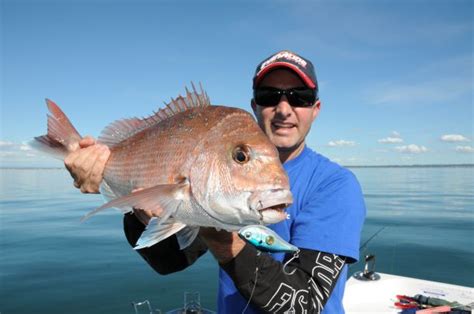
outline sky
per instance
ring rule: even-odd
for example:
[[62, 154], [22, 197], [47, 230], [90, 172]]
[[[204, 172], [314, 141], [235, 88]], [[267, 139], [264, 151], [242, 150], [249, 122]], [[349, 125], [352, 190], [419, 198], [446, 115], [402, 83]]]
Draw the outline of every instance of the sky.
[[244, 108], [250, 112], [251, 82], [257, 64], [275, 52], [284, 49], [291, 50], [313, 61], [320, 86], [321, 111], [307, 139], [307, 146], [343, 165], [474, 164], [473, 97], [473, 2], [460, 0], [402, 1], [377, 0], [301, 1], [143, 1], [81, 0], [47, 1], [0, 0], [1, 35], [0, 96], [1, 102], [0, 167], [36, 167], [62, 166], [62, 162], [32, 150], [27, 142], [46, 132], [46, 98], [52, 99], [61, 107], [81, 134], [98, 137], [102, 129], [115, 120], [150, 115], [173, 97], [183, 94], [185, 86], [201, 82], [213, 104]]

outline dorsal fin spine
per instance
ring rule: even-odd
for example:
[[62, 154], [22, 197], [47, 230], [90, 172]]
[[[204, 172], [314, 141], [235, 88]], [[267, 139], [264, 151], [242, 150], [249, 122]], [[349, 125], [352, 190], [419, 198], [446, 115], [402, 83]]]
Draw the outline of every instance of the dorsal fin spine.
[[175, 101], [172, 97], [171, 99], [171, 101], [167, 106], [167, 107], [171, 112], [172, 116], [173, 115], [175, 114], [175, 110], [174, 112], [173, 107], [175, 107]]
[[157, 111], [154, 111], [152, 115], [141, 119], [137, 118], [130, 118], [116, 121], [108, 125], [102, 132], [98, 140], [98, 141], [111, 147], [151, 126], [155, 125], [181, 112], [183, 112], [193, 108], [211, 106], [209, 98], [200, 84], [201, 93], [198, 93], [192, 81], [191, 84], [193, 89], [192, 93], [185, 87], [186, 95], [186, 99], [180, 95], [175, 99], [171, 98], [170, 104], [165, 103], [165, 107]]
[[179, 105], [182, 109], [183, 107], [183, 110], [186, 110], [187, 104], [186, 106], [186, 101], [182, 98], [180, 96], [179, 101], [178, 103], [177, 101], [178, 107]]

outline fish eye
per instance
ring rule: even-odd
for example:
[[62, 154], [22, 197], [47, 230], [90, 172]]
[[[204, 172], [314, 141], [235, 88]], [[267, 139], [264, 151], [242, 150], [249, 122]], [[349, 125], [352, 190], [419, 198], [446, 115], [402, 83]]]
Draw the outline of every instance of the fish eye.
[[252, 232], [247, 232], [244, 234], [245, 238], [250, 239], [252, 234], [250, 233]]
[[240, 164], [244, 164], [248, 162], [250, 159], [250, 150], [248, 146], [244, 145], [238, 145], [233, 151], [232, 157], [234, 160], [235, 161]]
[[265, 240], [266, 244], [268, 245], [272, 245], [274, 242], [274, 237], [272, 236], [267, 236]]

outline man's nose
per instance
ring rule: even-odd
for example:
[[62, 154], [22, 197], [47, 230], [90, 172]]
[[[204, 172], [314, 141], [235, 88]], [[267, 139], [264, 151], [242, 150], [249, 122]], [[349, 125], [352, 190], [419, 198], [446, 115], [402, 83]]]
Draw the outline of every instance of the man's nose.
[[286, 117], [290, 115], [292, 111], [292, 108], [290, 104], [286, 95], [282, 95], [278, 104], [276, 107], [276, 113]]

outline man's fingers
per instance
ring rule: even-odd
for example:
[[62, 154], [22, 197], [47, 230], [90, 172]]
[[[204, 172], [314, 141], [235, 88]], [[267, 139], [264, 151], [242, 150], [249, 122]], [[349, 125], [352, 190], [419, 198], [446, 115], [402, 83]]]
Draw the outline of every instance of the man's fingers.
[[86, 136], [80, 140], [79, 143], [80, 148], [85, 148], [93, 145], [97, 143], [96, 142], [94, 138], [90, 136]]
[[84, 193], [99, 193], [99, 186], [102, 180], [105, 165], [110, 155], [110, 150], [106, 145], [100, 144], [96, 144], [95, 138], [87, 136], [80, 140], [79, 145], [80, 149], [70, 153], [66, 157], [64, 161], [65, 166], [74, 180], [74, 186], [79, 189]]
[[134, 213], [137, 213], [141, 215], [145, 215], [150, 218], [155, 217], [160, 217], [156, 215], [154, 215], [152, 210], [143, 209], [134, 207], [133, 209]]
[[98, 154], [90, 172], [89, 173], [88, 180], [91, 186], [91, 187], [94, 191], [98, 191], [99, 189], [100, 184], [103, 178], [103, 174], [105, 167], [106, 164], [110, 155], [110, 151], [107, 147], [103, 147], [96, 153]]
[[[78, 150], [69, 154], [65, 160], [65, 166], [69, 171], [74, 180], [74, 186], [80, 189], [82, 193], [98, 193], [100, 183], [102, 180], [105, 165], [110, 155], [110, 151], [108, 147], [104, 145], [95, 144]], [[95, 142], [92, 138], [84, 139], [85, 145]]]
[[65, 167], [66, 167], [68, 171], [71, 171], [74, 160], [78, 157], [79, 153], [79, 151], [75, 151], [68, 154], [64, 160]]
[[72, 172], [74, 172], [77, 177], [82, 179], [80, 181], [85, 181], [88, 177], [91, 170], [98, 156], [97, 150], [99, 149], [95, 146], [89, 146], [91, 147], [84, 148], [79, 151], [77, 156], [72, 163], [71, 168]]
[[[83, 182], [87, 179], [88, 167], [91, 167], [90, 162], [90, 159], [94, 158], [92, 154], [94, 147], [89, 147], [84, 149], [80, 149], [69, 154], [65, 159], [64, 163], [67, 169], [70, 173], [74, 181], [74, 186], [84, 192], [82, 186], [83, 188]], [[88, 163], [84, 161], [89, 161]]]
[[150, 211], [141, 210], [143, 209], [138, 209], [134, 208], [133, 210], [134, 214], [140, 222], [146, 226], [147, 226], [152, 217], [148, 212]]
[[[146, 226], [147, 226], [152, 216], [150, 212], [151, 211], [146, 210], [141, 208], [133, 207], [133, 212], [136, 217], [140, 222]], [[139, 187], [132, 190], [132, 193], [134, 193], [144, 189], [144, 188]]]
[[81, 187], [80, 186], [80, 182], [78, 182], [77, 170], [74, 167], [75, 160], [78, 158], [79, 154], [79, 149], [78, 151], [70, 153], [65, 159], [64, 162], [64, 164], [66, 168], [69, 172], [74, 181], [74, 186], [77, 188]]
[[[133, 211], [136, 216], [144, 225], [148, 225], [150, 219], [154, 217], [158, 217], [162, 216], [163, 210], [161, 207], [157, 206], [156, 208], [150, 209], [145, 209], [133, 207]], [[144, 189], [145, 188], [137, 188], [131, 191], [134, 193]]]
[[110, 153], [107, 147], [102, 145], [96, 145], [84, 148], [85, 153], [76, 159], [77, 166], [81, 174], [81, 178], [84, 182], [81, 186], [81, 191], [84, 193], [99, 193], [99, 187], [103, 177], [103, 172]]

